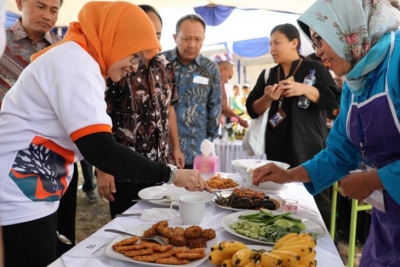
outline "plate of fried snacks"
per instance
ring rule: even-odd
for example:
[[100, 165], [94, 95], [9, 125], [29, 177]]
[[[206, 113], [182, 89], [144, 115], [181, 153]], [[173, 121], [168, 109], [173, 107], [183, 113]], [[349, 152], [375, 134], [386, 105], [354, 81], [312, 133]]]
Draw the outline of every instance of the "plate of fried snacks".
[[215, 202], [217, 206], [221, 208], [226, 209], [237, 211], [246, 210], [258, 210], [262, 208], [271, 210], [282, 211], [283, 201], [280, 196], [268, 194], [263, 191], [258, 191], [253, 189], [247, 188], [237, 188], [232, 191], [222, 191], [216, 194]]
[[155, 224], [144, 224], [138, 225], [126, 231], [141, 236], [147, 237], [155, 235], [161, 236], [168, 241], [169, 245], [161, 245], [158, 243], [141, 239], [137, 236], [131, 237], [127, 237], [123, 235], [118, 236], [109, 244], [105, 250], [105, 254], [109, 257], [142, 265], [153, 266], [165, 266], [178, 265], [188, 267], [198, 266], [207, 259], [211, 252], [211, 247], [218, 244], [215, 229], [203, 229], [199, 226], [181, 226], [169, 227], [167, 221], [162, 221]]
[[244, 186], [244, 182], [242, 180], [226, 177], [224, 177], [219, 173], [209, 178], [206, 182], [211, 188], [214, 191], [229, 190], [240, 187]]

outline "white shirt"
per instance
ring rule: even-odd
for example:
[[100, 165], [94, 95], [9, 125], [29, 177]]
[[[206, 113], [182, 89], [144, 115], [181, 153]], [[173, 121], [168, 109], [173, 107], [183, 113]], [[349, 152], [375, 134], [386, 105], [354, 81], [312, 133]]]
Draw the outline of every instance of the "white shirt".
[[73, 170], [73, 163], [81, 159], [81, 155], [73, 141], [83, 136], [97, 132], [111, 131], [111, 121], [106, 112], [106, 104], [104, 100], [105, 83], [98, 64], [92, 57], [75, 42], [67, 42], [53, 48], [38, 58], [25, 69], [15, 84], [5, 96], [0, 113], [0, 205], [0, 225], [9, 225], [38, 219], [54, 213], [58, 208], [60, 196], [64, 194], [71, 179]]

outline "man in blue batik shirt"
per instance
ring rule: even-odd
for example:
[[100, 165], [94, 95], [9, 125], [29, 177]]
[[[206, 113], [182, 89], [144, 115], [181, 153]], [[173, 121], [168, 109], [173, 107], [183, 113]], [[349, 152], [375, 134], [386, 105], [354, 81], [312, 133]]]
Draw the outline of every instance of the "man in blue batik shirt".
[[212, 141], [218, 135], [219, 119], [221, 111], [222, 95], [219, 70], [216, 63], [201, 55], [200, 50], [202, 46], [205, 35], [206, 24], [202, 18], [196, 15], [191, 14], [183, 17], [177, 22], [176, 29], [176, 33], [174, 37], [177, 47], [164, 53], [167, 59], [173, 63], [175, 70], [176, 82], [176, 86], [178, 90], [179, 104], [175, 105], [180, 143], [182, 152], [185, 158], [185, 166], [180, 166], [189, 169], [193, 168], [194, 157], [201, 154], [199, 149], [201, 142], [205, 139]]

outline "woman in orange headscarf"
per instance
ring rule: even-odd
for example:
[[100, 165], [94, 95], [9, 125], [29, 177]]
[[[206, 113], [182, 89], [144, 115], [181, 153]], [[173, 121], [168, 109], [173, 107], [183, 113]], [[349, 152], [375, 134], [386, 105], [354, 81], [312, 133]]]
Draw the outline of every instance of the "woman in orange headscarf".
[[174, 166], [148, 160], [130, 149], [116, 142], [111, 132], [111, 121], [106, 112], [106, 104], [104, 100], [105, 76], [116, 82], [155, 55], [161, 48], [151, 21], [139, 7], [126, 2], [90, 2], [83, 7], [78, 16], [78, 22], [72, 22], [64, 40], [32, 56], [33, 62], [23, 71], [17, 82], [5, 96], [0, 116], [0, 218], [4, 233], [5, 266], [31, 266], [32, 262], [37, 266], [46, 266], [55, 259], [56, 225], [59, 200], [65, 192], [72, 177], [73, 163], [84, 158], [99, 169], [113, 175], [123, 176], [136, 181], [145, 181], [153, 183], [172, 183], [179, 187], [184, 187], [190, 191], [210, 190], [196, 170], [179, 170]]

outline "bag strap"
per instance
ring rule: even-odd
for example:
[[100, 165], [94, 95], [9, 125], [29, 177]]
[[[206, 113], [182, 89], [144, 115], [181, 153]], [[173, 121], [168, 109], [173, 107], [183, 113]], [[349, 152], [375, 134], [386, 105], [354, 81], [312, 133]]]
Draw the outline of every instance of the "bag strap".
[[270, 69], [267, 69], [266, 67], [264, 76], [265, 84], [267, 84], [267, 81], [269, 77], [270, 71]]

